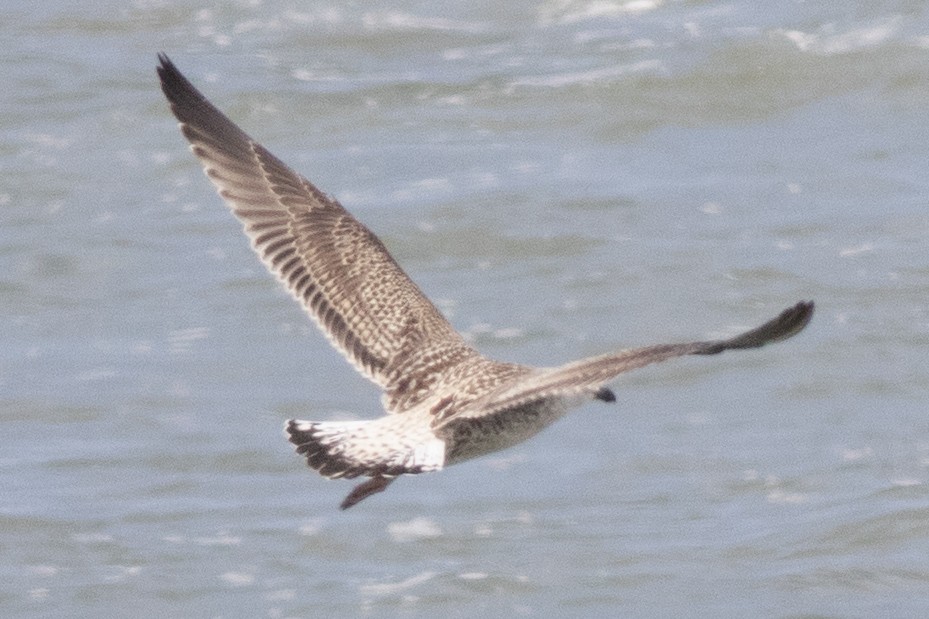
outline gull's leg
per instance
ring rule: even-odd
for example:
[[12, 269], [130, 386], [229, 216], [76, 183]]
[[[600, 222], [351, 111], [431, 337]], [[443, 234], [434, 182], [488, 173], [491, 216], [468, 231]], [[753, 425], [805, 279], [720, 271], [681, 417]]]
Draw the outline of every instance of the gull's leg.
[[375, 476], [363, 483], [356, 486], [342, 502], [340, 508], [344, 510], [349, 508], [371, 495], [384, 491], [396, 478], [394, 477]]

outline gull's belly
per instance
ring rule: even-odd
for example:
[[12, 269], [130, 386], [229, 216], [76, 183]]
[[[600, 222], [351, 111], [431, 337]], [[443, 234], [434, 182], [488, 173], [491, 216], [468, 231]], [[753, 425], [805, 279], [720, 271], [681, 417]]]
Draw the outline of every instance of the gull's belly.
[[511, 447], [532, 437], [556, 421], [566, 413], [569, 408], [564, 400], [559, 398], [553, 398], [542, 402], [482, 417], [466, 418], [451, 423], [441, 432], [446, 441], [446, 466]]

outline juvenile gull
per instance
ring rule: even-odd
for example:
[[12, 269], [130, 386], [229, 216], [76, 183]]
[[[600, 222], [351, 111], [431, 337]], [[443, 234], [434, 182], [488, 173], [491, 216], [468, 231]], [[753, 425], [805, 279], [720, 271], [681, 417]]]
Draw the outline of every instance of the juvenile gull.
[[641, 347], [579, 360], [554, 368], [539, 368], [490, 360], [471, 348], [395, 262], [379, 239], [340, 205], [257, 143], [207, 100], [162, 53], [157, 71], [165, 94], [184, 134], [218, 192], [241, 222], [258, 256], [303, 306], [332, 343], [362, 373], [384, 390], [382, 402], [387, 414], [375, 420], [315, 422], [291, 419], [285, 423], [286, 434], [311, 467], [327, 478], [370, 478], [354, 488], [340, 505], [343, 510], [384, 489], [399, 475], [430, 472], [514, 445], [529, 438], [556, 421], [570, 409], [588, 400], [616, 401], [608, 385], [618, 374], [678, 356], [716, 354], [726, 350], [754, 348], [793, 336], [805, 327], [813, 315], [814, 302], [800, 302], [759, 327], [728, 339]]

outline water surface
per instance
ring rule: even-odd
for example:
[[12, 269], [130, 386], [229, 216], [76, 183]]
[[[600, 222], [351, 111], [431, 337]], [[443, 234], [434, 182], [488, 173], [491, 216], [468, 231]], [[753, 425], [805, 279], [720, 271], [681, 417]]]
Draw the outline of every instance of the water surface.
[[[0, 446], [0, 610], [4, 616], [272, 617], [919, 616], [929, 608], [929, 363], [929, 180], [929, 17], [918, 3], [479, 2], [459, 3], [215, 2], [204, 8], [170, 1], [72, 3], [56, 0], [1, 8], [0, 109]], [[815, 298], [819, 310], [809, 330], [792, 341], [759, 351], [680, 361], [621, 377], [613, 406], [591, 403], [525, 445], [437, 474], [405, 479], [345, 514], [336, 507], [351, 486], [309, 472], [280, 434], [285, 418], [371, 418], [380, 413], [377, 391], [354, 373], [264, 270], [186, 148], [157, 86], [153, 64], [164, 50], [205, 92], [254, 136], [344, 204], [377, 233], [418, 283], [479, 349], [496, 358], [543, 365], [626, 346], [726, 335], [761, 322], [799, 299]]]

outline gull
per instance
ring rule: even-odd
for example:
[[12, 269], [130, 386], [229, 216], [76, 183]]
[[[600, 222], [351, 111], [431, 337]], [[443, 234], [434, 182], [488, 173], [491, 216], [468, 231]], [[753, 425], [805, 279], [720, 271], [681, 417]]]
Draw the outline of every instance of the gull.
[[164, 53], [159, 55], [158, 73], [163, 91], [195, 156], [199, 159], [209, 180], [241, 223], [257, 254], [315, 321], [332, 345], [360, 372], [383, 390], [382, 403], [387, 414], [374, 420], [322, 421], [287, 420], [285, 434], [311, 467], [328, 479], [368, 477], [351, 491], [340, 505], [343, 510], [386, 488], [399, 476], [431, 472], [518, 444], [545, 429], [575, 407], [592, 400], [615, 402], [615, 395], [608, 385], [621, 373], [684, 355], [713, 355], [728, 350], [756, 348], [795, 335], [807, 325], [814, 311], [813, 301], [801, 301], [759, 327], [727, 339], [647, 346], [616, 351], [552, 367], [533, 367], [489, 359], [472, 348], [397, 264], [380, 240], [342, 206], [255, 141], [202, 95]]

